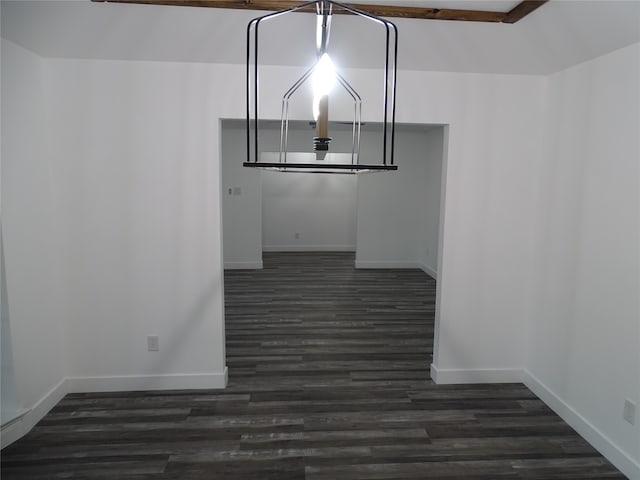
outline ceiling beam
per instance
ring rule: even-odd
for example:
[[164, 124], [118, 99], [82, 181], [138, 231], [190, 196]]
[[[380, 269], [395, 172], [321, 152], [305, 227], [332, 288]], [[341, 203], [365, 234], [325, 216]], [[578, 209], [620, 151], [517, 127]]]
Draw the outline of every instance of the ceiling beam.
[[[529, 13], [543, 5], [548, 0], [525, 0], [509, 12], [499, 12], [475, 10], [443, 9], [387, 5], [351, 4], [346, 5], [380, 17], [464, 21], [502, 23], [514, 23], [521, 19]], [[288, 0], [91, 0], [95, 2], [182, 6], [276, 11], [299, 5], [304, 2]], [[348, 12], [337, 10], [333, 13], [346, 13]]]
[[517, 22], [526, 16], [546, 3], [549, 0], [526, 0], [528, 1], [523, 1], [506, 14], [506, 15], [502, 22], [512, 24]]

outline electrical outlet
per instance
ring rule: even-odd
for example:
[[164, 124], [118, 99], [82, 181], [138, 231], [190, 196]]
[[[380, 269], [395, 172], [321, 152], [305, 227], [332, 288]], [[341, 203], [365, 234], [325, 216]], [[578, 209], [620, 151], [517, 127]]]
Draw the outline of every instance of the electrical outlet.
[[230, 186], [228, 189], [228, 194], [231, 195], [233, 194], [233, 190]]
[[294, 238], [297, 240], [301, 239], [300, 238], [300, 233], [296, 232], [294, 234]]
[[635, 425], [635, 420], [636, 404], [628, 399], [624, 399], [623, 415], [623, 419], [632, 425]]
[[159, 351], [159, 336], [157, 335], [150, 335], [147, 337], [147, 341], [148, 351]]
[[242, 194], [242, 190], [241, 187], [233, 187], [233, 195], [240, 195]]

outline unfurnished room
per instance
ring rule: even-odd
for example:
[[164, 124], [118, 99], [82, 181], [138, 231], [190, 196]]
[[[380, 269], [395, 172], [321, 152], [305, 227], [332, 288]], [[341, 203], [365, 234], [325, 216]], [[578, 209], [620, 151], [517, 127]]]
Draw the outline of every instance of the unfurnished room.
[[350, 480], [467, 479], [471, 480], [640, 479], [640, 114], [640, 0], [369, 0], [365, 1], [183, 0], [1, 0], [1, 220], [1, 431], [0, 474], [3, 480], [81, 479]]

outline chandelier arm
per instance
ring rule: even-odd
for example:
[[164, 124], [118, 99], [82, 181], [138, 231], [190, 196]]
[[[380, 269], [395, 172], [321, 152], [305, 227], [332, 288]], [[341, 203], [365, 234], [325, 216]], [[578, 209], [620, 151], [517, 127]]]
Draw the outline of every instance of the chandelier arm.
[[[251, 107], [251, 72], [250, 68], [251, 62], [250, 63], [251, 55], [251, 32], [255, 25], [257, 19], [252, 19], [247, 26], [247, 38], [246, 61], [247, 68], [246, 69], [246, 131], [247, 153], [247, 162], [251, 162], [251, 123], [250, 119]], [[254, 161], [258, 161], [256, 157]], [[257, 130], [255, 134], [257, 135]]]
[[398, 32], [397, 27], [394, 23], [390, 22], [394, 35], [394, 51], [393, 58], [392, 81], [392, 111], [391, 134], [390, 164], [394, 165], [395, 138], [396, 109], [396, 97], [397, 75], [397, 65], [398, 43]]
[[354, 119], [352, 131], [352, 164], [356, 164], [359, 156], [360, 141], [361, 109], [361, 105], [362, 101], [360, 96], [354, 88], [345, 80], [343, 76], [338, 73], [336, 73], [337, 80], [349, 94], [354, 101]]
[[388, 101], [389, 85], [388, 87], [389, 71], [389, 25], [385, 23], [386, 35], [385, 69], [385, 78], [384, 101], [383, 140], [383, 164], [387, 165], [387, 140], [388, 118]]
[[[397, 40], [397, 26], [393, 22], [375, 16], [363, 11], [342, 3], [328, 0], [333, 4], [349, 12], [366, 18], [384, 26], [386, 31], [385, 79], [384, 108], [384, 124], [383, 147], [383, 165], [388, 163], [393, 166], [393, 153], [395, 141], [395, 111], [396, 71], [397, 55], [398, 49]], [[389, 66], [390, 60], [393, 66], [392, 71], [392, 80], [391, 93], [392, 95], [391, 130], [390, 134], [391, 138], [391, 149], [388, 161], [387, 158], [387, 152], [388, 114], [388, 110], [389, 88], [388, 84], [389, 78]], [[390, 34], [390, 30], [393, 31], [393, 58], [389, 59]]]
[[360, 16], [362, 16], [377, 23], [386, 24], [392, 24], [393, 22], [376, 16], [374, 15], [346, 4], [332, 0], [326, 0], [326, 1], [351, 13]]
[[308, 78], [313, 72], [316, 68], [318, 63], [316, 62], [313, 66], [306, 71], [301, 78], [296, 81], [292, 86], [285, 94], [282, 98], [288, 98], [292, 96], [295, 92]]
[[[253, 115], [254, 140], [253, 144], [254, 156], [254, 162], [258, 162], [258, 50], [259, 24], [264, 20], [268, 20], [287, 13], [292, 12], [317, 4], [317, 1], [311, 1], [292, 7], [276, 12], [271, 13], [252, 19], [247, 26], [247, 89], [246, 94], [247, 112], [247, 161], [250, 162], [251, 142], [251, 137], [250, 133], [251, 125], [251, 80], [253, 81], [253, 89], [254, 93], [253, 104], [254, 117]], [[254, 44], [253, 79], [251, 79], [251, 74], [249, 67], [251, 64], [251, 44]]]
[[281, 126], [281, 159], [282, 157], [282, 152], [284, 152], [284, 158], [286, 163], [286, 155], [288, 143], [288, 131], [289, 109], [289, 99], [308, 78], [314, 71], [317, 65], [317, 63], [306, 71], [301, 78], [297, 80], [294, 84], [285, 94], [282, 101]]

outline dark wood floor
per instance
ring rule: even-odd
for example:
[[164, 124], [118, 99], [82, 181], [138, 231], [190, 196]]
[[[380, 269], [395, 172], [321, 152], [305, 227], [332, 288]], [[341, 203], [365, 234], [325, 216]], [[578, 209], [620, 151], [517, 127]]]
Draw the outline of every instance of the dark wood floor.
[[429, 376], [432, 348], [435, 282], [418, 270], [354, 270], [351, 254], [264, 254], [264, 271], [232, 271], [225, 273], [227, 350], [230, 380], [227, 390], [120, 393], [67, 395], [26, 437], [2, 451], [2, 479], [49, 479], [56, 478], [121, 479], [319, 480], [364, 479], [621, 479], [625, 478], [522, 384], [445, 386], [432, 384]]

